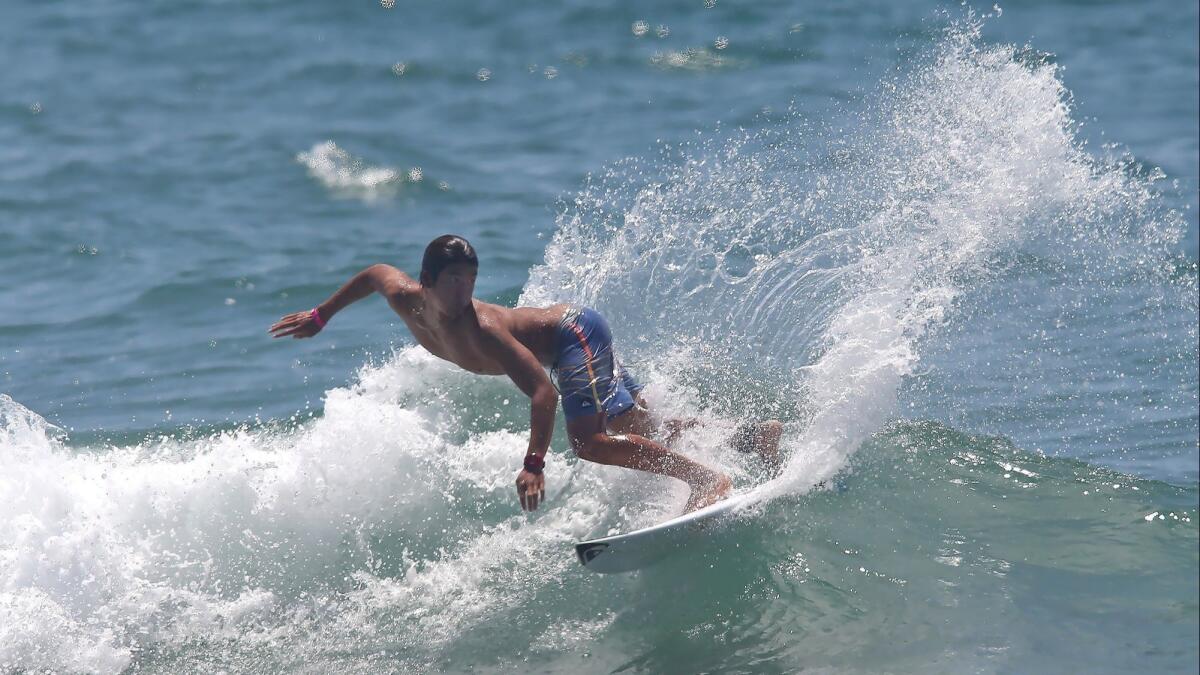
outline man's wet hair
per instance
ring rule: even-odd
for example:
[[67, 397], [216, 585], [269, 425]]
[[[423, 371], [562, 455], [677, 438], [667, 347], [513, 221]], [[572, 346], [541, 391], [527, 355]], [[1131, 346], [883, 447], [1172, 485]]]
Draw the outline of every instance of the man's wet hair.
[[451, 234], [446, 234], [435, 239], [429, 243], [425, 250], [422, 263], [420, 278], [422, 285], [434, 285], [441, 272], [450, 265], [458, 263], [466, 263], [478, 268], [478, 260], [475, 250], [467, 240], [459, 236]]

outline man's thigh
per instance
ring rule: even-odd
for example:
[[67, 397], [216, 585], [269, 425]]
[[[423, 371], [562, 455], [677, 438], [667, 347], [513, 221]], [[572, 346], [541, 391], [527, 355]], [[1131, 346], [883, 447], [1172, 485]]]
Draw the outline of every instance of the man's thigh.
[[634, 398], [634, 405], [623, 413], [614, 417], [608, 417], [606, 421], [607, 432], [614, 434], [634, 434], [646, 437], [652, 436], [655, 432], [656, 428], [652, 420], [648, 405], [639, 391]]
[[603, 412], [583, 415], [565, 421], [569, 441], [573, 450], [577, 453], [585, 446], [587, 439], [597, 434], [605, 434], [605, 422], [607, 415]]

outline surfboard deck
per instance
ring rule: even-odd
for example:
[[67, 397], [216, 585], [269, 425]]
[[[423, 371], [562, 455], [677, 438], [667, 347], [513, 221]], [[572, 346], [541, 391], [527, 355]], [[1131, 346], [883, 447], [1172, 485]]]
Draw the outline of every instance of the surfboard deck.
[[626, 533], [578, 542], [573, 546], [579, 562], [586, 568], [597, 573], [616, 573], [632, 571], [646, 567], [677, 551], [702, 531], [717, 524], [721, 517], [748, 503], [751, 491], [745, 491], [705, 507], [652, 526]]

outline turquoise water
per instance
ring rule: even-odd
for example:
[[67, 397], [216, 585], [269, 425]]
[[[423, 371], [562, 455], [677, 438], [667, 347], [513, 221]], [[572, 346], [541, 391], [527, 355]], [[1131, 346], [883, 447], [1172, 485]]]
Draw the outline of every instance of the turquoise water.
[[[696, 2], [639, 7], [256, 3], [40, 3], [6, 8], [0, 38], [6, 69], [0, 120], [0, 671], [298, 671], [867, 672], [1197, 672], [1200, 617], [1197, 296], [1198, 81], [1197, 8], [1186, 3], [939, 5]], [[365, 265], [386, 261], [414, 274], [425, 242], [447, 231], [467, 236], [482, 255], [477, 295], [504, 304], [583, 301], [608, 315], [621, 352], [660, 411], [702, 418], [679, 449], [727, 470], [742, 487], [763, 482], [762, 468], [723, 447], [739, 420], [770, 415], [784, 420], [787, 467], [755, 509], [686, 554], [631, 576], [585, 574], [570, 555], [573, 540], [653, 523], [683, 506], [680, 486], [575, 460], [556, 429], [546, 509], [527, 517], [509, 491], [527, 436], [527, 404], [510, 382], [462, 373], [422, 352], [378, 298], [362, 301], [312, 341], [271, 341], [265, 330], [278, 315], [315, 305]]]

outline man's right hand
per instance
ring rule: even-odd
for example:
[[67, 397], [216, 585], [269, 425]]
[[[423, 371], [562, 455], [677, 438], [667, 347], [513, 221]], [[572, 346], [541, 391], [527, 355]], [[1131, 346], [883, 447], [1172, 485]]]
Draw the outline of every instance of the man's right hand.
[[535, 511], [540, 503], [544, 501], [545, 484], [544, 475], [540, 473], [536, 474], [532, 473], [527, 470], [523, 469], [519, 472], [516, 482], [517, 490], [522, 509], [526, 511]]
[[290, 336], [294, 338], [309, 338], [320, 332], [321, 328], [312, 316], [312, 310], [307, 310], [286, 315], [270, 327], [269, 331], [274, 338]]

